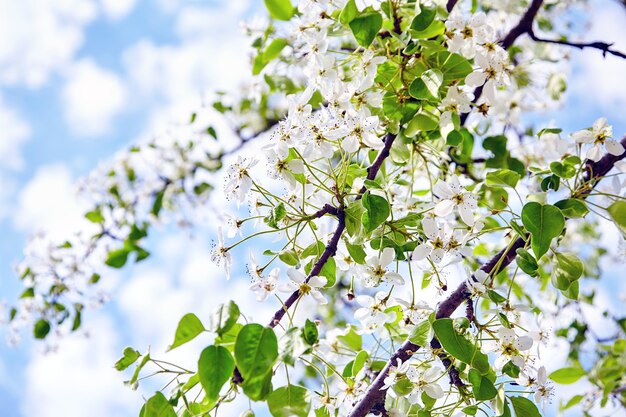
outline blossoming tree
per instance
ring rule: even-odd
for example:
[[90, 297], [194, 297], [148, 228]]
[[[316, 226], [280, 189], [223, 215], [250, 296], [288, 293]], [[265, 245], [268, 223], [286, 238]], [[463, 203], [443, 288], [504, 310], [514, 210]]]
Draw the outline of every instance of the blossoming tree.
[[[96, 202], [86, 216], [92, 225], [60, 242], [38, 235], [29, 245], [17, 270], [26, 288], [10, 319], [15, 338], [23, 325], [32, 325], [37, 339], [79, 329], [87, 300], [97, 297], [101, 270], [149, 257], [142, 245], [155, 222], [170, 216], [188, 225], [189, 213], [207, 210], [224, 163], [226, 180], [221, 190], [231, 201], [234, 214], [219, 229], [219, 239], [209, 256], [230, 274], [235, 249], [246, 245], [253, 249], [248, 269], [258, 301], [275, 305], [273, 317], [259, 317], [238, 307], [236, 294], [211, 317], [199, 317], [191, 312], [180, 319], [170, 350], [208, 331], [211, 341], [197, 356], [197, 368], [189, 370], [129, 347], [115, 366], [120, 371], [135, 367], [128, 382], [133, 387], [151, 367], [170, 377], [168, 386], [149, 398], [139, 414], [144, 417], [217, 415], [221, 405], [239, 397], [266, 404], [271, 416], [441, 416], [484, 415], [530, 417], [541, 415], [558, 385], [587, 379], [590, 393], [571, 397], [561, 393], [560, 410], [582, 406], [583, 413], [626, 406], [626, 319], [614, 311], [605, 313], [616, 329], [615, 337], [599, 340], [581, 314], [565, 324], [559, 314], [595, 302], [584, 281], [603, 279], [599, 264], [608, 251], [597, 244], [598, 225], [614, 227], [623, 236], [626, 226], [623, 176], [626, 139], [614, 138], [610, 123], [598, 114], [571, 133], [552, 126], [535, 127], [538, 118], [527, 116], [534, 110], [550, 111], [567, 86], [561, 71], [571, 47], [626, 57], [605, 42], [571, 42], [569, 24], [577, 1], [533, 1], [299, 0], [264, 0], [271, 18], [263, 27], [245, 27], [253, 42], [252, 82], [245, 94], [219, 94], [212, 107], [233, 124], [240, 142], [224, 145], [214, 127], [206, 128], [207, 108], [193, 114], [188, 129], [135, 146], [89, 177], [82, 187]], [[539, 352], [555, 337], [569, 343], [568, 363], [548, 374]], [[251, 145], [263, 151], [258, 157], [241, 153]], [[583, 345], [592, 352], [583, 360], [578, 352]], [[244, 405], [243, 415], [255, 415]]]

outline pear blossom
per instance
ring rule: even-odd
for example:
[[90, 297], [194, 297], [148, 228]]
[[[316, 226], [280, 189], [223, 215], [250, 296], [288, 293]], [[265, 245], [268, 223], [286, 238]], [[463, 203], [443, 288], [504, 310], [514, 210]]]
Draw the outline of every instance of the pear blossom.
[[323, 288], [327, 284], [327, 280], [325, 277], [317, 276], [310, 277], [307, 283], [305, 274], [299, 270], [295, 269], [288, 269], [287, 274], [292, 281], [279, 288], [282, 292], [292, 292], [298, 290], [301, 296], [310, 295], [321, 305], [327, 304], [327, 298], [321, 293], [320, 288]]
[[498, 331], [498, 339], [489, 346], [487, 346], [487, 350], [500, 353], [495, 362], [495, 366], [499, 371], [509, 360], [522, 369], [525, 363], [521, 353], [528, 350], [533, 346], [533, 340], [527, 336], [518, 336], [513, 329], [501, 327]]
[[388, 306], [388, 294], [385, 292], [377, 292], [374, 297], [366, 295], [360, 295], [356, 297], [356, 301], [361, 307], [355, 311], [354, 315], [357, 320], [361, 321], [364, 327], [372, 329], [380, 327], [386, 323], [394, 321], [396, 317], [395, 313], [385, 311]]
[[404, 285], [404, 280], [400, 274], [395, 272], [390, 271], [386, 268], [395, 258], [395, 249], [387, 247], [380, 252], [378, 256], [370, 256], [366, 258], [366, 265], [359, 265], [358, 272], [367, 287], [373, 287], [379, 285], [382, 281], [396, 285]]
[[593, 144], [586, 152], [585, 157], [590, 160], [596, 162], [600, 160], [603, 154], [602, 149], [602, 145], [604, 145], [608, 153], [618, 156], [623, 154], [625, 150], [621, 143], [611, 138], [613, 133], [611, 124], [609, 125], [606, 118], [602, 117], [595, 121], [591, 130], [586, 129], [575, 132], [570, 136], [578, 143], [587, 144]]
[[456, 208], [462, 220], [469, 226], [474, 225], [474, 212], [477, 207], [477, 199], [476, 195], [463, 189], [460, 184], [458, 177], [456, 175], [452, 175], [449, 182], [439, 181], [433, 186], [433, 192], [440, 200], [436, 205], [434, 209], [434, 214], [441, 217], [449, 215]]
[[418, 402], [421, 397], [421, 393], [423, 392], [430, 397], [434, 399], [438, 399], [444, 397], [444, 392], [440, 385], [436, 382], [441, 376], [443, 372], [439, 368], [433, 367], [415, 373], [407, 376], [416, 386], [408, 396], [408, 401], [414, 404]]
[[223, 233], [221, 227], [218, 227], [218, 242], [213, 249], [211, 253], [211, 260], [218, 265], [223, 264], [228, 279], [230, 278], [230, 274], [232, 262], [232, 257], [229, 251], [231, 249], [225, 246]]
[[270, 271], [267, 277], [258, 276], [248, 288], [257, 295], [256, 299], [261, 302], [265, 300], [268, 296], [274, 294], [278, 284], [279, 276], [280, 272], [279, 268], [275, 268]]
[[249, 170], [256, 165], [258, 161], [252, 158], [238, 156], [237, 162], [229, 167], [228, 172], [228, 179], [225, 186], [225, 192], [228, 197], [235, 197], [238, 202], [243, 202], [251, 188], [252, 184], [252, 180], [250, 176]]

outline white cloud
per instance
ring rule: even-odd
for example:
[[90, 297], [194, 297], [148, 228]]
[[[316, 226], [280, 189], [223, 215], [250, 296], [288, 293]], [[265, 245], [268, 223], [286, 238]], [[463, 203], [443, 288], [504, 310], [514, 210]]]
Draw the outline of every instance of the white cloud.
[[136, 5], [136, 0], [100, 0], [103, 9], [105, 13], [110, 19], [117, 20], [122, 19], [128, 15]]
[[30, 128], [26, 122], [15, 112], [11, 109], [5, 106], [0, 95], [0, 169], [7, 168], [14, 170], [22, 169], [23, 161], [21, 153], [21, 146], [28, 138], [30, 134]]
[[14, 217], [15, 225], [19, 229], [31, 232], [41, 229], [45, 229], [53, 234], [67, 236], [69, 230], [75, 230], [80, 223], [84, 223], [83, 214], [86, 210], [84, 204], [78, 200], [74, 187], [74, 181], [67, 167], [61, 164], [43, 166], [38, 169], [33, 177], [20, 192]]
[[138, 87], [137, 99], [139, 103], [148, 102], [155, 103], [151, 124], [149, 130], [154, 131], [155, 126], [164, 126], [157, 121], [187, 120], [189, 116], [189, 109], [208, 93], [217, 89], [226, 90], [233, 88], [250, 72], [246, 52], [247, 39], [236, 30], [250, 1], [237, 1], [215, 7], [202, 7], [190, 6], [182, 7], [177, 15], [175, 29], [181, 42], [157, 46], [147, 38], [128, 47], [123, 54], [123, 60], [130, 80], [128, 84]]
[[84, 41], [83, 31], [86, 25], [95, 19], [97, 11], [93, 0], [0, 0], [0, 72], [0, 83], [26, 85], [30, 87], [37, 87], [46, 83], [51, 73], [64, 68], [71, 60]]
[[120, 355], [121, 348], [118, 344], [118, 335], [111, 319], [101, 316], [91, 318], [89, 327], [93, 330], [89, 338], [69, 337], [63, 340], [61, 348], [53, 354], [34, 353], [25, 372], [26, 382], [24, 389], [24, 400], [21, 405], [22, 412], [24, 416], [55, 417], [62, 415], [66, 417], [108, 417], [137, 415], [142, 403], [141, 396], [122, 384], [124, 376], [112, 367]]
[[70, 127], [76, 134], [84, 136], [97, 136], [107, 133], [110, 129], [115, 118], [124, 107], [126, 99], [126, 90], [124, 85], [116, 74], [100, 68], [92, 60], [82, 60], [73, 66], [67, 74], [67, 82], [63, 90], [63, 98], [65, 118]]

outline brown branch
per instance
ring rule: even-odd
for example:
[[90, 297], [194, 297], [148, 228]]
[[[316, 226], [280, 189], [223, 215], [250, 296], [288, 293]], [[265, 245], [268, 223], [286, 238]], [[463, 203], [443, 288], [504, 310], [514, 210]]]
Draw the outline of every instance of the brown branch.
[[526, 33], [528, 33], [531, 39], [537, 42], [547, 43], [568, 46], [580, 49], [588, 48], [597, 49], [601, 51], [605, 58], [607, 53], [621, 58], [626, 59], [626, 54], [612, 49], [613, 43], [609, 43], [600, 41], [590, 42], [574, 42], [563, 40], [555, 39], [557, 40], [541, 38], [535, 35], [533, 29]]
[[[336, 254], [338, 243], [341, 236], [345, 228], [345, 214], [344, 209], [341, 207], [337, 209], [336, 215], [338, 220], [338, 223], [334, 233], [329, 242], [326, 246], [320, 257], [314, 265], [307, 277], [305, 283], [310, 281], [311, 278], [318, 276], [327, 261]], [[298, 289], [291, 294], [280, 309], [276, 311], [269, 325], [270, 327], [274, 328], [280, 321], [290, 307], [297, 301], [300, 296], [300, 290]]]
[[[358, 402], [349, 415], [349, 417], [364, 417], [376, 405], [383, 403], [386, 393], [386, 389], [382, 389], [390, 368], [396, 364], [398, 359], [405, 363], [421, 347], [408, 340], [390, 357], [385, 366], [372, 382], [362, 399]], [[613, 167], [616, 162], [626, 157], [626, 152], [619, 156], [608, 154], [597, 162], [587, 161], [582, 187], [587, 187], [589, 191], [581, 195], [584, 199], [600, 179], [606, 175]], [[516, 256], [516, 249], [524, 247], [525, 239], [519, 237], [510, 245], [498, 252], [492, 259], [483, 265], [480, 269], [488, 274], [496, 275], [513, 262]], [[450, 317], [463, 302], [468, 299], [469, 294], [466, 282], [462, 282], [452, 294], [438, 306], [436, 313], [437, 319]], [[440, 345], [437, 339], [433, 339], [430, 346], [436, 345]], [[626, 137], [621, 140], [622, 145], [626, 147]], [[458, 376], [458, 372], [450, 375], [451, 379]], [[449, 375], [452, 369], [457, 370], [448, 366]], [[586, 185], [591, 181], [591, 187]]]
[[508, 33], [500, 42], [501, 46], [506, 49], [513, 45], [516, 40], [523, 35], [532, 32], [532, 28], [534, 20], [538, 12], [542, 5], [543, 0], [533, 0], [529, 7], [520, 20], [517, 25], [512, 28]]
[[[384, 140], [384, 146], [370, 167], [367, 168], [367, 174], [366, 179], [370, 180], [374, 180], [383, 163], [385, 159], [389, 156], [391, 147], [396, 137], [397, 136], [393, 134], [389, 133], [385, 135]], [[362, 196], [367, 190], [366, 186], [363, 186], [359, 192], [359, 194], [355, 199], [358, 200], [362, 198]]]

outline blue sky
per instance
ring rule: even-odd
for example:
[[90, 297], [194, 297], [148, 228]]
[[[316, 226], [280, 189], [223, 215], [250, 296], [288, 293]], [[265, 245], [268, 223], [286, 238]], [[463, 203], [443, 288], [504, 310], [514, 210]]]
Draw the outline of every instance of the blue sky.
[[[0, 125], [0, 299], [15, 300], [21, 289], [10, 265], [19, 258], [27, 237], [41, 228], [63, 230], [72, 226], [71, 216], [80, 212], [71, 185], [118, 151], [177, 120], [186, 120], [201, 98], [215, 88], [232, 88], [246, 73], [245, 42], [237, 22], [254, 14], [259, 2], [252, 0], [223, 1], [181, 0], [0, 0]], [[206, 279], [221, 274], [207, 259], [209, 238], [190, 240], [186, 233], [167, 226], [148, 242], [154, 259], [127, 271], [106, 273], [114, 301], [101, 311], [90, 313], [87, 327], [92, 339], [77, 335], [62, 342], [58, 353], [43, 355], [43, 345], [31, 341], [27, 334], [19, 347], [11, 349], [0, 342], [0, 408], [2, 417], [93, 416], [124, 417], [137, 415], [142, 396], [121, 385], [122, 377], [111, 368], [124, 346], [131, 344], [143, 351], [150, 345], [154, 352], [162, 352], [169, 343], [178, 318], [188, 311], [209, 313], [214, 306], [208, 305], [203, 294], [211, 293], [225, 301], [234, 293], [242, 293], [248, 282], [243, 278], [226, 286]], [[605, 114], [613, 124], [616, 136], [626, 132], [626, 91], [622, 87], [626, 66], [615, 58], [602, 59], [600, 52], [572, 53], [574, 57], [570, 92], [564, 107], [554, 112], [535, 116], [542, 124], [552, 122], [568, 131], [590, 126], [596, 118]], [[617, 46], [626, 51], [626, 12], [614, 3], [602, 3], [593, 10], [596, 22], [587, 38], [620, 41]], [[624, 287], [609, 289], [607, 297], [619, 307], [617, 295]], [[185, 361], [185, 352], [193, 352], [194, 345], [172, 357]], [[255, 307], [260, 314], [270, 306]], [[608, 275], [618, 278], [615, 268]], [[253, 305], [252, 296], [243, 301]]]

